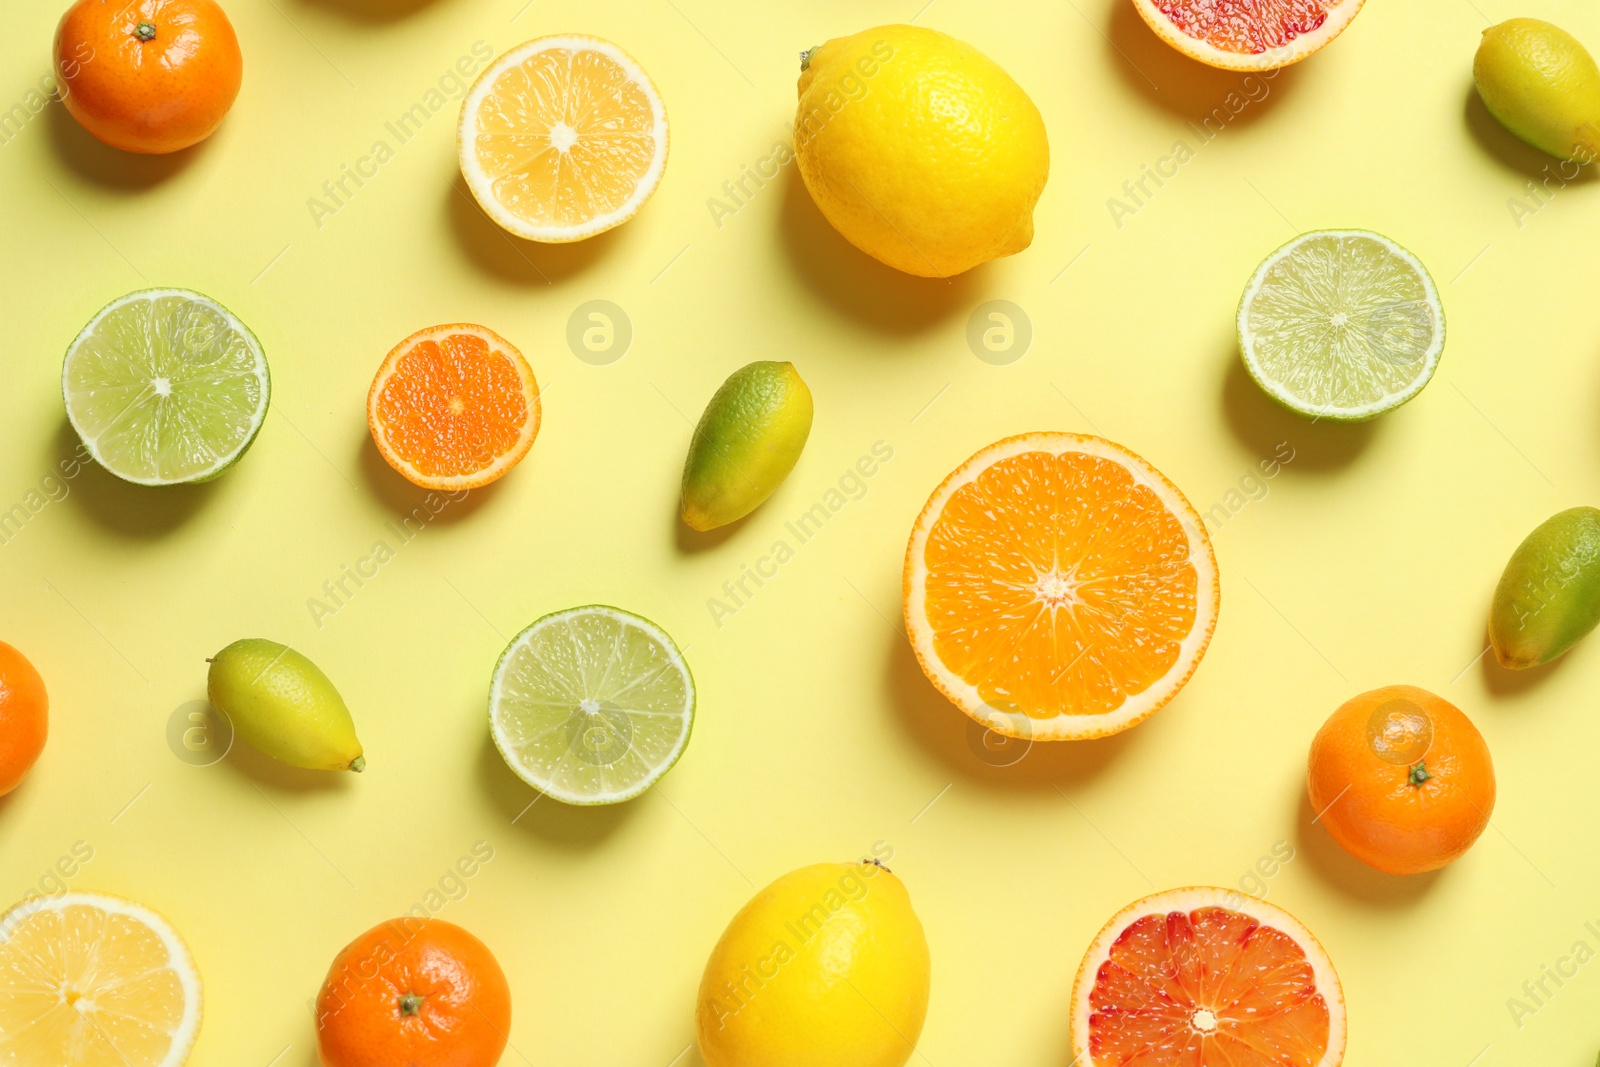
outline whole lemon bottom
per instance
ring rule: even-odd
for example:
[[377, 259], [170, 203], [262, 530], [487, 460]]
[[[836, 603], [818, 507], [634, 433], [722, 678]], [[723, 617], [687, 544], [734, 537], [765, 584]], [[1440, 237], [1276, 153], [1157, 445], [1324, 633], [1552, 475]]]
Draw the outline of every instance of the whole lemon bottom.
[[852, 244], [891, 267], [923, 277], [947, 277], [1026, 248], [1033, 238], [1033, 211], [1048, 177], [1049, 155], [1045, 124], [1029, 96], [999, 65], [968, 45], [938, 31], [893, 24], [830, 41], [807, 53], [801, 78], [795, 132], [799, 172], [823, 215]]
[[925, 1021], [929, 994], [930, 964], [926, 939], [902, 881], [876, 863], [828, 863], [795, 870], [761, 891], [735, 917], [712, 952], [702, 979], [697, 1006], [698, 1043], [707, 1067], [903, 1067], [911, 1057]]

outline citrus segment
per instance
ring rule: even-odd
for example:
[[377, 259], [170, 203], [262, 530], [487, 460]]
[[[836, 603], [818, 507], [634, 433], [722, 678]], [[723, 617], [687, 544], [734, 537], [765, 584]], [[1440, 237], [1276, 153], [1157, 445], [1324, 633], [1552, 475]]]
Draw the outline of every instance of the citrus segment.
[[223, 472], [249, 448], [266, 417], [270, 393], [269, 373], [263, 349], [248, 328], [225, 308], [202, 294], [182, 289], [152, 289], [130, 293], [100, 310], [68, 348], [63, 367], [63, 389], [68, 419], [95, 460], [118, 477], [140, 484], [157, 485], [207, 481]]
[[1249, 374], [1274, 398], [1301, 414], [1347, 421], [1367, 419], [1400, 406], [1420, 392], [1433, 375], [1443, 350], [1445, 331], [1442, 303], [1430, 276], [1414, 255], [1382, 235], [1358, 230], [1308, 232], [1278, 249], [1257, 268], [1241, 299], [1237, 322], [1242, 356]]
[[1065, 433], [1034, 433], [1002, 440], [969, 459], [935, 491], [918, 519], [908, 548], [904, 585], [906, 626], [919, 660], [936, 687], [976, 720], [1006, 735], [1039, 739], [1086, 738], [1121, 731], [1150, 715], [1172, 697], [1196, 668], [1214, 629], [1219, 598], [1216, 562], [1199, 517], [1173, 484], [1133, 453], [1101, 438]]
[[1137, 9], [1152, 29], [1168, 43], [1190, 57], [1220, 68], [1239, 70], [1269, 70], [1292, 64], [1319, 50], [1340, 33], [1359, 12], [1365, 0], [1134, 0]]
[[1088, 1067], [1294, 1067], [1332, 1067], [1342, 1061], [1345, 1039], [1343, 995], [1330, 961], [1311, 933], [1282, 908], [1224, 889], [1190, 888], [1155, 894], [1124, 909], [1099, 933], [1080, 966], [1073, 990], [1073, 1044], [1076, 1062]]
[[549, 796], [573, 804], [613, 804], [638, 796], [668, 772], [686, 747], [694, 719], [695, 689], [687, 664], [669, 634], [642, 617], [614, 608], [596, 605], [563, 610], [538, 620], [508, 645], [495, 669], [490, 692], [491, 735], [505, 760], [521, 778]]
[[653, 193], [664, 171], [668, 148], [667, 120], [659, 92], [635, 60], [612, 43], [587, 36], [551, 36], [528, 42], [503, 55], [483, 73], [464, 100], [458, 138], [461, 170], [476, 200], [499, 225], [518, 236], [545, 242], [574, 241], [597, 234], [630, 219]]
[[368, 394], [368, 422], [376, 447], [396, 470], [421, 487], [449, 490], [479, 487], [499, 478], [524, 458], [538, 432], [541, 416], [539, 389], [532, 371], [518, 350], [503, 338], [482, 326], [454, 324], [420, 330], [397, 345], [382, 363]]
[[199, 976], [185, 945], [163, 918], [137, 904], [97, 894], [69, 893], [27, 900], [0, 919], [0, 1064], [10, 1067], [176, 1067], [186, 1061], [200, 1027], [202, 994]]

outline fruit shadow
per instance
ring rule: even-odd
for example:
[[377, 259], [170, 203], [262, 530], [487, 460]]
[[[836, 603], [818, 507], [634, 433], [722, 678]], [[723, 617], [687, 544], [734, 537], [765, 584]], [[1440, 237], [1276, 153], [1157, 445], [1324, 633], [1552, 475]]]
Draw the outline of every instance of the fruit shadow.
[[613, 254], [628, 241], [626, 224], [585, 240], [562, 244], [528, 241], [506, 232], [484, 212], [466, 188], [457, 172], [447, 181], [444, 207], [457, 242], [470, 262], [482, 272], [507, 282], [528, 286], [554, 286], [584, 272], [600, 260]]
[[[66, 497], [78, 510], [105, 529], [135, 539], [151, 540], [164, 536], [189, 521], [217, 494], [219, 485], [230, 474], [225, 470], [220, 477], [206, 483], [166, 486], [142, 486], [125, 481], [112, 474], [80, 450], [81, 440], [64, 415], [55, 437], [51, 472], [66, 488]], [[66, 474], [76, 463], [77, 475], [67, 479]]]
[[571, 850], [589, 849], [601, 844], [631, 818], [639, 808], [642, 797], [619, 804], [589, 806], [569, 805], [546, 795], [521, 780], [505, 762], [490, 734], [486, 730], [479, 754], [477, 782], [490, 801], [512, 825], [550, 844]]
[[293, 766], [274, 759], [236, 738], [226, 757], [221, 761], [260, 787], [279, 793], [343, 793], [355, 787], [357, 778], [370, 775], [370, 771], [362, 772], [312, 770]]
[[44, 121], [56, 156], [76, 175], [101, 187], [129, 192], [145, 190], [167, 181], [193, 164], [207, 149], [214, 137], [175, 153], [151, 155], [123, 151], [109, 146], [92, 135], [77, 122], [58, 99], [52, 97], [44, 112]]
[[887, 682], [894, 712], [903, 730], [943, 767], [969, 781], [994, 788], [1018, 791], [1044, 791], [1079, 785], [1094, 778], [1137, 741], [1139, 727], [1106, 738], [1089, 741], [1030, 742], [1002, 736], [972, 720], [935, 688], [923, 672], [907, 639], [897, 635], [888, 643]]
[[[1491, 648], [1481, 656], [1480, 668], [1485, 686], [1495, 698], [1516, 696], [1530, 691], [1544, 683], [1545, 679], [1562, 667], [1578, 650], [1572, 649], [1550, 662], [1536, 667], [1514, 670], [1502, 666]], [[1483, 639], [1486, 646], [1489, 640], [1485, 634]]]
[[848, 242], [820, 212], [800, 176], [797, 164], [787, 167], [779, 225], [788, 260], [795, 273], [817, 297], [854, 321], [885, 333], [910, 336], [930, 329], [958, 310], [969, 306], [983, 266], [948, 279], [915, 277], [882, 264]]
[[1131, 2], [1119, 0], [1109, 5], [1111, 13], [1106, 39], [1114, 54], [1113, 63], [1128, 86], [1155, 105], [1214, 134], [1225, 128], [1241, 128], [1262, 119], [1299, 78], [1299, 65], [1282, 68], [1275, 72], [1250, 73], [1221, 70], [1187, 57], [1163, 41], [1150, 29]]
[[1550, 180], [1553, 191], [1569, 185], [1586, 185], [1600, 178], [1600, 170], [1593, 166], [1578, 166], [1559, 159], [1531, 146], [1507, 130], [1487, 109], [1473, 84], [1469, 81], [1466, 90], [1463, 110], [1464, 122], [1475, 141], [1504, 168], [1537, 183]]
[[1290, 471], [1330, 471], [1350, 466], [1369, 446], [1378, 432], [1377, 424], [1384, 416], [1363, 422], [1352, 423], [1318, 420], [1295, 413], [1274, 400], [1252, 379], [1245, 368], [1236, 341], [1227, 345], [1221, 400], [1226, 420], [1235, 437], [1250, 453], [1263, 457], [1274, 456], [1285, 442], [1293, 451], [1291, 459], [1282, 465]]
[[1436, 885], [1443, 869], [1416, 875], [1394, 875], [1381, 872], [1346, 852], [1317, 821], [1318, 813], [1313, 807], [1303, 782], [1297, 779], [1298, 809], [1296, 824], [1296, 842], [1297, 854], [1306, 856], [1314, 869], [1328, 882], [1348, 896], [1370, 905], [1388, 908], [1405, 908], [1415, 906]]
[[309, 8], [320, 8], [334, 11], [354, 21], [373, 24], [396, 22], [408, 17], [440, 2], [440, 0], [299, 0], [301, 6]]
[[497, 495], [505, 477], [515, 476], [515, 469], [501, 479], [482, 487], [466, 491], [466, 496], [454, 501], [442, 491], [423, 488], [412, 483], [391, 467], [378, 450], [369, 432], [363, 431], [358, 448], [358, 467], [368, 488], [383, 505], [396, 514], [398, 523], [411, 518], [425, 526], [437, 523], [448, 525], [466, 520]]

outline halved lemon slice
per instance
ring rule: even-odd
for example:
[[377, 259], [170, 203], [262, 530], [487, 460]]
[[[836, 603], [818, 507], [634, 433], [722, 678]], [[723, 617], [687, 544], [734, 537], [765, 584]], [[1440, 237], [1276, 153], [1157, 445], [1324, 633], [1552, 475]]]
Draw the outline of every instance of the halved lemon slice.
[[604, 232], [632, 218], [661, 181], [668, 153], [668, 123], [659, 91], [637, 62], [619, 47], [600, 38], [563, 34], [532, 40], [503, 54], [480, 77], [463, 101], [458, 139], [461, 170], [472, 193], [487, 214], [509, 232], [531, 240], [554, 243], [577, 241]]
[[1097, 436], [1044, 432], [1010, 437], [980, 451], [944, 480], [926, 504], [910, 536], [903, 582], [905, 622], [916, 656], [933, 684], [976, 721], [1006, 736], [1043, 740], [1084, 739], [1119, 732], [1145, 719], [1172, 698], [1196, 669], [1214, 630], [1220, 598], [1216, 560], [1199, 516], [1175, 486], [1139, 456]]
[[1073, 1062], [1084, 1067], [1198, 1067], [1203, 1064], [1236, 1067], [1335, 1067], [1342, 1062], [1346, 1043], [1345, 1007], [1340, 983], [1327, 954], [1312, 933], [1283, 909], [1236, 891], [1193, 886], [1145, 897], [1119, 912], [1095, 938], [1079, 967], [1071, 997]]
[[1269, 70], [1293, 64], [1315, 53], [1339, 35], [1361, 10], [1364, 0], [1133, 0], [1140, 14], [1161, 39], [1190, 57], [1219, 68], [1246, 71]]
[[172, 1067], [186, 1063], [199, 1031], [202, 1012], [201, 980], [188, 949], [166, 920], [141, 905], [106, 895], [74, 892], [28, 899], [0, 918], [0, 1064], [9, 1067]]

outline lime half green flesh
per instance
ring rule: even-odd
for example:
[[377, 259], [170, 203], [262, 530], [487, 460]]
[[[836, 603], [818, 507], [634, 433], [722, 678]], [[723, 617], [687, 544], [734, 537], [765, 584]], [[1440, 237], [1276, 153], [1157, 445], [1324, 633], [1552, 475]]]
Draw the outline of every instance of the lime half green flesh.
[[137, 484], [164, 485], [208, 481], [232, 465], [252, 443], [265, 418], [271, 393], [268, 366], [260, 343], [238, 318], [204, 295], [183, 289], [154, 289], [127, 294], [98, 313], [68, 348], [63, 370], [63, 388], [68, 418], [94, 459], [118, 477]]
[[543, 793], [567, 803], [589, 805], [616, 803], [635, 798], [661, 778], [681, 756], [691, 733], [696, 693], [687, 664], [669, 635], [648, 620], [615, 608], [595, 605], [564, 610], [538, 620], [510, 643], [495, 668], [490, 695], [491, 730], [495, 743], [513, 771]]
[[1445, 339], [1443, 308], [1431, 278], [1417, 257], [1386, 237], [1365, 231], [1347, 230], [1306, 233], [1277, 250], [1260, 265], [1245, 290], [1238, 313], [1238, 339], [1247, 371], [1268, 394], [1292, 409], [1307, 416], [1351, 421], [1367, 419], [1402, 405], [1422, 390], [1436, 370]]

